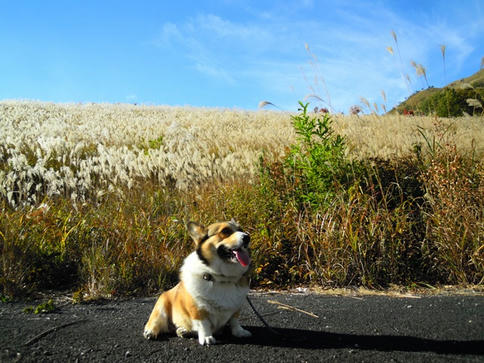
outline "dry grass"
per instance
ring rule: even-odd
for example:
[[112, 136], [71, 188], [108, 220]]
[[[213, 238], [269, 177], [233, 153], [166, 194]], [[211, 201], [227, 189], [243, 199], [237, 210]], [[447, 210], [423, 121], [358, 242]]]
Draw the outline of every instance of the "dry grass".
[[0, 106], [0, 148], [2, 155], [0, 162], [0, 196], [7, 198], [11, 206], [40, 203], [44, 196], [57, 196], [70, 197], [74, 201], [100, 198], [106, 193], [117, 192], [124, 186], [131, 188], [139, 179], [156, 181], [162, 186], [174, 186], [185, 189], [212, 179], [224, 179], [251, 176], [256, 170], [255, 164], [262, 151], [275, 156], [279, 155], [293, 136], [286, 115], [272, 112], [250, 112], [223, 110], [167, 107], [142, 107], [127, 105], [60, 105], [29, 102], [2, 102]]
[[[339, 133], [347, 137], [350, 156], [359, 159], [374, 157], [388, 159], [404, 156], [413, 149], [414, 145], [423, 141], [418, 129], [422, 128], [432, 133], [436, 122], [436, 117], [418, 116], [389, 115], [381, 116], [374, 115], [356, 116], [350, 116], [334, 115], [334, 129]], [[484, 156], [484, 117], [466, 117], [446, 119], [442, 122], [447, 125], [459, 149], [468, 151], [475, 145], [478, 158]]]
[[251, 234], [254, 266], [253, 285], [265, 288], [279, 288], [303, 284], [327, 288], [357, 286], [382, 288], [390, 285], [421, 286], [448, 284], [484, 284], [483, 209], [484, 117], [474, 117], [439, 120], [425, 117], [333, 115], [335, 132], [347, 137], [348, 157], [359, 161], [355, 179], [347, 186], [338, 186], [324, 208], [309, 209], [294, 202], [295, 178], [284, 171], [284, 156], [289, 146], [297, 141], [289, 113], [279, 112], [123, 105], [71, 105], [5, 101], [0, 103], [0, 252], [0, 294], [15, 295], [63, 285], [78, 290], [75, 297], [138, 294], [153, 292], [173, 284], [180, 261], [192, 247], [182, 222], [192, 219], [207, 223], [236, 217]]
[[[34, 102], [4, 101], [0, 103], [0, 196], [7, 199], [12, 206], [38, 205], [44, 197], [63, 196], [78, 202], [89, 200], [101, 200], [106, 193], [120, 192], [125, 186], [129, 189], [140, 180], [152, 179], [160, 185], [186, 189], [213, 179], [223, 180], [252, 177], [257, 174], [257, 161], [262, 154], [269, 158], [278, 159], [287, 147], [296, 140], [289, 113], [265, 111], [252, 112], [237, 110], [181, 107], [96, 104], [51, 104]], [[349, 157], [359, 159], [374, 157], [389, 159], [401, 156], [412, 150], [414, 143], [423, 141], [417, 127], [430, 130], [435, 119], [427, 117], [384, 116], [370, 115], [361, 117], [334, 115], [334, 129], [347, 138]], [[468, 149], [474, 144], [479, 157], [484, 155], [484, 117], [469, 117], [448, 120], [459, 149]]]

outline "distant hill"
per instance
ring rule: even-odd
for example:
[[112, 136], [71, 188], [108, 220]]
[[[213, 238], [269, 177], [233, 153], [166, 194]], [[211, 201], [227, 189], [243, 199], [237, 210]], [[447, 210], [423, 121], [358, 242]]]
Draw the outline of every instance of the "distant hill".
[[484, 88], [484, 69], [481, 69], [481, 70], [470, 76], [466, 78], [450, 83], [447, 87], [456, 88], [465, 88], [465, 84], [469, 84], [474, 88]]
[[[454, 81], [442, 88], [430, 87], [424, 90], [419, 91], [413, 94], [404, 101], [390, 111], [388, 113], [410, 113], [426, 115], [433, 114], [444, 117], [451, 116], [461, 116], [465, 113], [472, 115], [475, 114], [482, 114], [484, 103], [484, 69], [481, 70], [466, 78]], [[468, 101], [470, 98], [477, 101]]]

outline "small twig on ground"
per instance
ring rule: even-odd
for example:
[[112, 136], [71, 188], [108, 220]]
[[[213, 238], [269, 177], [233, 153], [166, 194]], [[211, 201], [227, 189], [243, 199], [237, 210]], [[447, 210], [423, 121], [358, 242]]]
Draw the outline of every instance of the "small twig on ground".
[[267, 300], [268, 303], [275, 304], [280, 306], [280, 308], [286, 309], [288, 310], [300, 312], [315, 318], [319, 318], [319, 316], [315, 314], [286, 304], [284, 304], [274, 300]]
[[27, 341], [24, 345], [25, 346], [31, 345], [32, 343], [36, 342], [45, 336], [60, 329], [76, 324], [85, 322], [88, 320], [86, 319], [81, 319], [83, 320], [79, 320], [72, 322], [66, 323], [49, 329], [39, 334]]

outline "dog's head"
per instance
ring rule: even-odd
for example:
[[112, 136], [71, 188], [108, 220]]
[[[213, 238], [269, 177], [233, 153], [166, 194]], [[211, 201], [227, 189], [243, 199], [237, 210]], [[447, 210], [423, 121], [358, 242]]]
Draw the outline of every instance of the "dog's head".
[[234, 267], [242, 267], [243, 271], [247, 270], [250, 263], [249, 246], [250, 238], [249, 234], [243, 231], [239, 224], [232, 220], [232, 221], [215, 223], [207, 227], [195, 222], [189, 222], [187, 225], [188, 232], [194, 241], [196, 246], [196, 251], [201, 261], [207, 265], [212, 266], [219, 262], [230, 265]]

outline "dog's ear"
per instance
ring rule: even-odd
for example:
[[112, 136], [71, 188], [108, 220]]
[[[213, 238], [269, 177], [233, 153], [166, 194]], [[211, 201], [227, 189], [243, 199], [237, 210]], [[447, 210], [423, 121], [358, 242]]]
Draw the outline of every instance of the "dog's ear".
[[189, 234], [197, 245], [201, 240], [205, 238], [207, 233], [206, 228], [202, 225], [198, 223], [191, 221], [187, 223], [187, 229]]
[[228, 222], [238, 228], [240, 227], [240, 224], [233, 218]]

